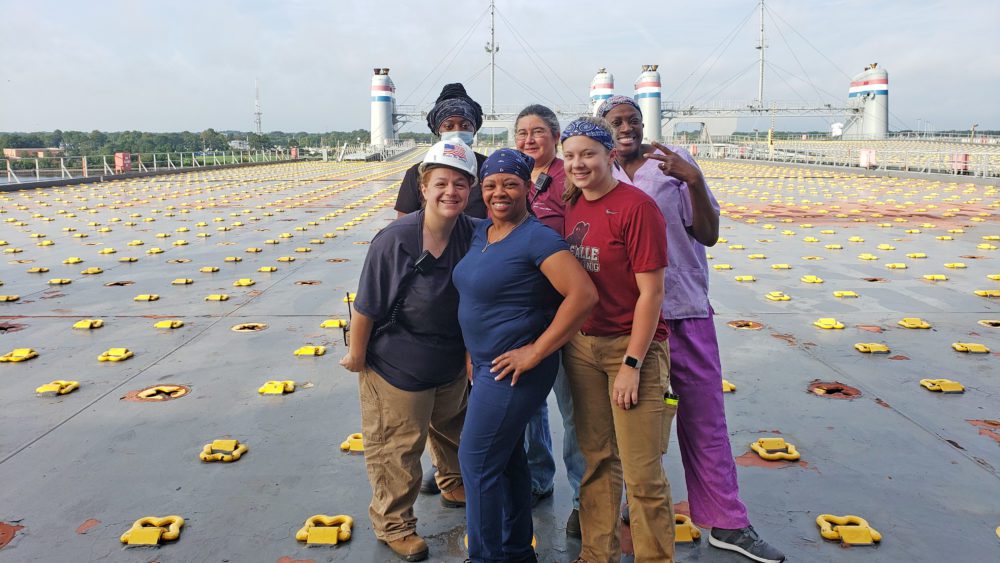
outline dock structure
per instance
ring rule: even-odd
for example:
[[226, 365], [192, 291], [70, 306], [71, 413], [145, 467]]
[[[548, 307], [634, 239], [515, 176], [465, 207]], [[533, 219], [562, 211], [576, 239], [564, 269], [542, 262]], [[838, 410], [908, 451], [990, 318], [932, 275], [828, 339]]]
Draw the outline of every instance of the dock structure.
[[[395, 190], [416, 153], [401, 162], [295, 162], [0, 193], [0, 356], [0, 406], [0, 561], [391, 561], [394, 555], [375, 540], [367, 515], [370, 489], [356, 435], [361, 430], [356, 377], [337, 364], [345, 349], [342, 323], [371, 237], [394, 218]], [[1000, 515], [1000, 228], [997, 182], [957, 177], [913, 177], [767, 163], [703, 159], [700, 164], [723, 209], [721, 240], [710, 251], [711, 292], [723, 361], [729, 429], [743, 498], [759, 533], [798, 562], [923, 561], [987, 561], [996, 558]], [[533, 511], [540, 561], [573, 561], [580, 544], [563, 533], [572, 502], [557, 446], [556, 493]], [[416, 505], [418, 532], [428, 540], [432, 561], [463, 561], [464, 511], [442, 508], [437, 498], [421, 496]], [[877, 546], [846, 549], [820, 535], [819, 516], [859, 516], [881, 534]], [[305, 523], [346, 522], [335, 515], [353, 517], [352, 533], [315, 534], [340, 544], [313, 548], [295, 538], [311, 535]], [[664, 458], [678, 513], [688, 513], [683, 471], [675, 444]], [[678, 560], [739, 561], [702, 540], [678, 545]], [[549, 408], [555, 445], [562, 444], [558, 410], [552, 397]], [[123, 548], [122, 540], [136, 543], [155, 535], [161, 547]], [[775, 451], [792, 444], [799, 459], [781, 459]]]

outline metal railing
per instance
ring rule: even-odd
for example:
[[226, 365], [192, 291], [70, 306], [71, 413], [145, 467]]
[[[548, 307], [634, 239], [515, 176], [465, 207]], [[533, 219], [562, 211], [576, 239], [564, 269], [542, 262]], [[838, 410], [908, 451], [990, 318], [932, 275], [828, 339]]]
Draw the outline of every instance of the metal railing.
[[349, 144], [345, 143], [338, 151], [337, 160], [387, 161], [395, 158], [415, 148], [417, 144], [413, 139], [392, 141], [385, 144], [372, 145], [364, 143], [354, 144]]
[[116, 160], [116, 155], [100, 155], [6, 159], [0, 160], [0, 183], [19, 184], [51, 180], [121, 175], [131, 172], [155, 172], [167, 170], [195, 169], [210, 166], [272, 162], [291, 160], [291, 153], [286, 150], [259, 150], [255, 151], [181, 152], [155, 153], [130, 153], [127, 160]]

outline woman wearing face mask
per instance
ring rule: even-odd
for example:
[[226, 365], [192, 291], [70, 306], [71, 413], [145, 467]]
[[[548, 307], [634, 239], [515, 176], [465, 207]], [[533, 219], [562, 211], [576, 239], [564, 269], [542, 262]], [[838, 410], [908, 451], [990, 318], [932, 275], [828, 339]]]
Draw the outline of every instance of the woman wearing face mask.
[[374, 237], [368, 250], [355, 301], [349, 350], [340, 363], [350, 371], [360, 373], [359, 386], [366, 467], [373, 491], [369, 512], [376, 537], [407, 562], [427, 559], [427, 544], [417, 533], [413, 508], [421, 482], [420, 458], [427, 443], [434, 453], [444, 506], [456, 508], [464, 507], [465, 496], [458, 460], [458, 446], [466, 410], [467, 377], [465, 348], [458, 321], [458, 293], [451, 281], [452, 269], [467, 252], [477, 220], [463, 214], [478, 169], [470, 148], [459, 141], [441, 141], [431, 148], [419, 168], [424, 209], [391, 222]]
[[[483, 124], [483, 112], [481, 106], [467, 94], [462, 84], [455, 83], [445, 85], [427, 117], [427, 123], [432, 133], [442, 140], [459, 139], [468, 146], [472, 146], [476, 132]], [[423, 201], [419, 181], [418, 165], [413, 165], [405, 174], [398, 193], [395, 208], [399, 217], [419, 210]], [[477, 185], [473, 185], [465, 213], [473, 217], [486, 218], [487, 212]], [[474, 152], [478, 167], [485, 161], [487, 156]]]
[[637, 188], [614, 179], [611, 170], [615, 150], [612, 133], [603, 120], [587, 116], [570, 123], [561, 136], [567, 182], [565, 228], [567, 243], [597, 287], [600, 300], [581, 329], [564, 348], [563, 361], [572, 392], [578, 442], [587, 464], [580, 487], [581, 552], [578, 561], [601, 563], [621, 560], [618, 527], [623, 477], [632, 514], [633, 543], [636, 561], [672, 561], [674, 553], [673, 516], [669, 485], [660, 459], [667, 443], [665, 396], [668, 390], [667, 326], [659, 311], [664, 295], [663, 278], [667, 260], [666, 226], [662, 215], [652, 199]]
[[598, 298], [591, 281], [571, 254], [563, 238], [529, 214], [527, 198], [533, 159], [511, 149], [499, 149], [486, 160], [480, 172], [483, 196], [492, 218], [477, 227], [469, 251], [456, 268], [452, 278], [460, 295], [459, 319], [473, 366], [473, 384], [459, 450], [463, 481], [465, 485], [469, 555], [473, 562], [510, 562], [533, 561], [530, 474], [524, 447], [525, 426], [550, 393], [558, 367], [557, 352], [579, 328]]

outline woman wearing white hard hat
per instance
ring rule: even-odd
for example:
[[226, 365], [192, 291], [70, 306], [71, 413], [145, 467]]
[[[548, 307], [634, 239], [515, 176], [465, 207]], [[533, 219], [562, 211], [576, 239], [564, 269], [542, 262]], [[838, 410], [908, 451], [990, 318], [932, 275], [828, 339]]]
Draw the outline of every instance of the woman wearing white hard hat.
[[427, 443], [433, 449], [444, 506], [461, 509], [466, 503], [458, 459], [458, 445], [465, 417], [467, 383], [465, 346], [458, 321], [458, 294], [451, 280], [453, 268], [467, 252], [477, 220], [463, 214], [478, 170], [473, 150], [458, 139], [435, 143], [419, 167], [423, 209], [395, 220], [373, 238], [364, 264], [355, 301], [349, 350], [340, 363], [349, 370], [358, 373], [366, 468], [374, 494], [368, 511], [376, 537], [405, 561], [419, 561], [428, 558], [427, 544], [417, 533], [413, 505], [419, 493], [421, 477], [420, 458]]

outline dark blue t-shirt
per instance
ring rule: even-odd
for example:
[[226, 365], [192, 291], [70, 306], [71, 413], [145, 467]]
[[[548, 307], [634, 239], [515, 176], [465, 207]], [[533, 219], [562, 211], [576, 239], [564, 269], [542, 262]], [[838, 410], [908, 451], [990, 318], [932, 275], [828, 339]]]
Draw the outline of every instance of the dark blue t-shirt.
[[[458, 294], [451, 280], [452, 270], [467, 252], [477, 220], [464, 215], [459, 217], [443, 253], [426, 272], [412, 275], [414, 264], [421, 254], [424, 211], [420, 210], [396, 220], [376, 234], [371, 242], [362, 271], [354, 306], [355, 310], [372, 319], [375, 324], [367, 350], [366, 363], [390, 384], [402, 390], [419, 391], [451, 383], [465, 368], [465, 347], [457, 317]], [[392, 307], [400, 295], [405, 296], [392, 327], [377, 335], [376, 330], [388, 321]], [[404, 287], [403, 281], [408, 276], [412, 276], [410, 283]]]
[[570, 249], [565, 241], [556, 233], [534, 217], [530, 217], [505, 238], [486, 247], [487, 231], [492, 222], [485, 221], [476, 227], [469, 251], [454, 270], [453, 281], [460, 295], [458, 316], [465, 342], [473, 361], [478, 364], [491, 362], [496, 356], [534, 341], [548, 326], [558, 305], [558, 294], [539, 269], [543, 261], [556, 252]]

